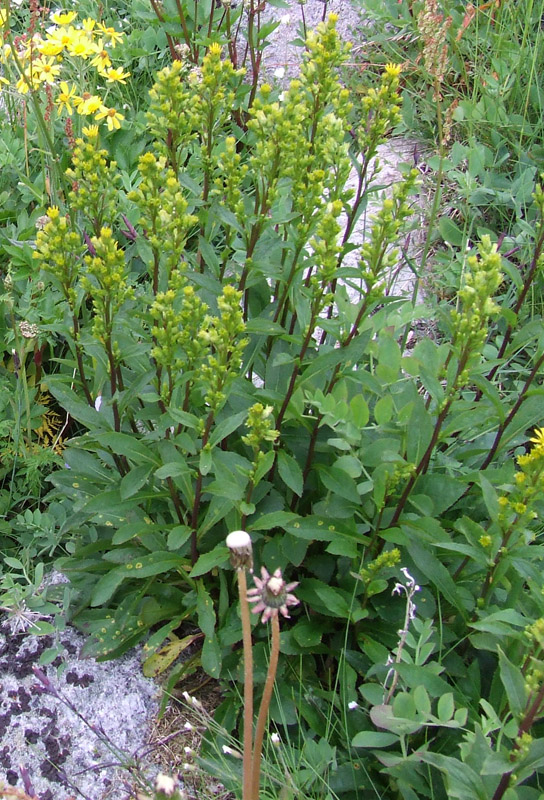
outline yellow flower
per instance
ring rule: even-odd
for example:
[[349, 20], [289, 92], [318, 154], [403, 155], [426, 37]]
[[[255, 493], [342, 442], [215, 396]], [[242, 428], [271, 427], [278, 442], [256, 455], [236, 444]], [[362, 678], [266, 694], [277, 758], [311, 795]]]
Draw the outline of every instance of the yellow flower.
[[98, 21], [97, 26], [105, 36], [109, 39], [110, 43], [115, 44], [122, 41], [124, 34], [116, 30], [112, 27], [107, 27], [102, 23]]
[[491, 536], [487, 534], [483, 534], [479, 539], [479, 543], [480, 543], [482, 547], [487, 548], [491, 546], [492, 544], [492, 538]]
[[44, 58], [38, 59], [33, 63], [33, 77], [42, 83], [53, 84], [55, 80], [58, 76], [61, 68], [59, 64], [57, 64], [53, 58]]
[[88, 93], [84, 93], [81, 98], [74, 98], [74, 104], [76, 107], [78, 114], [83, 115], [89, 115], [94, 113], [103, 107], [102, 100], [99, 96]]
[[61, 49], [59, 52], [67, 48], [82, 34], [72, 26], [67, 27], [69, 28], [62, 27], [52, 32], [46, 41], [50, 43], [58, 45]]
[[402, 66], [397, 64], [387, 63], [384, 69], [386, 75], [393, 77], [397, 77], [401, 74], [402, 70]]
[[39, 85], [39, 83], [34, 75], [30, 75], [28, 72], [24, 72], [20, 77], [15, 85], [16, 90], [20, 93], [24, 94], [28, 93], [31, 88], [34, 89]]
[[76, 102], [76, 89], [75, 84], [70, 88], [66, 82], [61, 82], [60, 87], [60, 92], [55, 101], [58, 107], [58, 114], [60, 114], [64, 107], [70, 116], [72, 115], [72, 107], [71, 102]]
[[121, 122], [125, 117], [114, 108], [108, 108], [103, 105], [102, 109], [95, 117], [96, 121], [106, 118], [107, 124], [110, 131], [121, 128], [120, 127]]
[[126, 85], [126, 78], [130, 76], [130, 72], [124, 72], [122, 68], [111, 68], [104, 71], [103, 74], [106, 78], [107, 82], [118, 82]]
[[220, 55], [222, 49], [220, 44], [218, 43], [212, 43], [209, 47], [209, 51], [210, 55]]
[[534, 432], [534, 436], [529, 440], [532, 442], [538, 447], [544, 448], [544, 428], [537, 428]]
[[4, 27], [8, 19], [8, 14], [5, 9], [0, 9], [0, 27]]
[[86, 17], [82, 22], [82, 27], [87, 33], [91, 33], [94, 29], [96, 22], [95, 20], [89, 17]]
[[91, 139], [93, 138], [97, 138], [99, 133], [99, 129], [97, 125], [90, 125], [82, 128], [82, 133], [86, 136]]
[[95, 52], [96, 54], [90, 63], [100, 71], [105, 69], [111, 66], [111, 61], [109, 53], [104, 46], [103, 39], [98, 40], [100, 41], [94, 43]]
[[51, 15], [51, 18], [54, 23], [60, 26], [69, 25], [77, 16], [76, 12], [71, 11], [69, 12], [56, 12]]
[[64, 48], [60, 41], [48, 38], [37, 45], [38, 52], [42, 55], [49, 56], [53, 57], [61, 53]]
[[67, 49], [70, 55], [85, 59], [94, 53], [95, 49], [92, 40], [87, 35], [80, 31], [78, 36], [73, 38], [71, 42], [67, 45]]

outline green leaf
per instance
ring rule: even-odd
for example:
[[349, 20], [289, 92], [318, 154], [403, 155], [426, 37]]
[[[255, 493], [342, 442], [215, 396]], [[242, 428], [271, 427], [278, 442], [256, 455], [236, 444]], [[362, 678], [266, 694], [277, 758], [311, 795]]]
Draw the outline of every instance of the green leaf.
[[201, 451], [199, 461], [199, 469], [202, 476], [206, 476], [210, 471], [212, 467], [213, 461], [213, 457], [211, 448], [207, 447]]
[[213, 678], [219, 678], [222, 662], [221, 651], [217, 637], [214, 635], [210, 637], [205, 637], [203, 644], [201, 656], [201, 665], [204, 671]]
[[204, 586], [203, 582], [199, 580], [197, 588], [197, 608], [198, 624], [201, 630], [206, 637], [213, 637], [215, 629], [216, 617], [213, 602], [210, 595]]
[[49, 380], [48, 383], [48, 388], [52, 396], [56, 399], [59, 404], [71, 417], [94, 431], [108, 429], [111, 427], [105, 414], [97, 412], [94, 408], [83, 402], [80, 399], [73, 391], [62, 385]]
[[153, 469], [153, 465], [140, 465], [132, 469], [125, 475], [123, 477], [120, 483], [119, 488], [121, 499], [125, 499], [130, 497], [141, 489], [146, 482]]
[[370, 414], [368, 405], [363, 395], [359, 394], [352, 398], [350, 402], [350, 408], [353, 424], [360, 429], [364, 428], [368, 423]]
[[283, 481], [296, 495], [301, 496], [303, 491], [303, 476], [302, 471], [296, 460], [281, 449], [278, 453], [278, 471], [280, 476]]
[[393, 414], [393, 398], [388, 394], [378, 400], [374, 408], [374, 415], [377, 425], [385, 425], [390, 422]]
[[350, 606], [344, 596], [340, 591], [317, 579], [308, 578], [303, 580], [300, 586], [297, 590], [297, 596], [309, 605], [324, 614], [330, 616], [340, 617], [348, 620], [350, 616]]
[[223, 544], [218, 544], [215, 548], [207, 553], [202, 554], [198, 559], [190, 573], [189, 577], [192, 578], [198, 577], [207, 573], [212, 569], [218, 566], [225, 566], [230, 554], [228, 548]]
[[275, 459], [275, 450], [269, 450], [260, 461], [259, 465], [255, 471], [254, 480], [255, 487], [268, 473], [272, 467], [274, 463]]
[[437, 717], [442, 722], [448, 722], [453, 716], [455, 708], [454, 703], [453, 694], [450, 692], [440, 696], [437, 707]]
[[322, 639], [323, 631], [316, 623], [309, 620], [302, 620], [293, 627], [291, 632], [296, 641], [303, 647], [311, 647], [319, 645]]
[[439, 219], [438, 227], [440, 234], [444, 240], [446, 242], [456, 247], [461, 247], [465, 239], [465, 236], [463, 232], [453, 221], [450, 217], [444, 216]]
[[286, 525], [292, 523], [299, 518], [296, 513], [285, 511], [277, 511], [262, 515], [248, 526], [247, 530], [261, 531], [262, 530], [267, 531], [277, 527], [283, 527]]
[[111, 570], [99, 579], [92, 592], [90, 602], [90, 606], [98, 606], [104, 604], [111, 598], [126, 576], [126, 574], [119, 567]]
[[178, 550], [187, 542], [191, 535], [191, 530], [190, 526], [182, 525], [177, 525], [169, 531], [167, 539], [167, 545], [169, 550]]
[[360, 497], [354, 480], [343, 470], [337, 467], [326, 467], [324, 466], [319, 468], [319, 475], [325, 487], [335, 494], [353, 503], [359, 505], [360, 501]]
[[527, 694], [525, 688], [525, 681], [519, 668], [515, 667], [507, 657], [502, 649], [498, 645], [499, 663], [499, 674], [505, 690], [505, 696], [507, 697], [511, 712], [516, 717], [521, 714], [525, 707], [527, 699]]
[[398, 735], [386, 732], [370, 731], [361, 731], [355, 735], [351, 743], [353, 747], [378, 748], [387, 747], [393, 744], [398, 743], [399, 739]]
[[467, 764], [455, 758], [441, 754], [422, 751], [418, 752], [420, 759], [440, 770], [443, 774], [447, 792], [449, 796], [458, 800], [489, 800], [489, 796], [479, 775]]
[[220, 442], [227, 437], [241, 426], [247, 418], [247, 411], [245, 411], [230, 415], [225, 419], [218, 423], [211, 434], [209, 442], [212, 447]]
[[414, 539], [410, 538], [407, 545], [408, 551], [412, 559], [417, 566], [430, 581], [432, 581], [447, 600], [465, 615], [466, 612], [461, 602], [454, 580], [444, 565], [421, 544]]
[[171, 477], [173, 478], [183, 476], [190, 474], [190, 469], [186, 461], [179, 460], [181, 461], [170, 462], [162, 466], [155, 471], [155, 477], [160, 480], [165, 480]]
[[149, 445], [138, 439], [132, 434], [128, 434], [112, 431], [106, 433], [102, 433], [95, 435], [95, 439], [107, 450], [130, 459], [138, 464], [142, 462], [141, 461], [157, 465], [157, 457], [155, 452]]

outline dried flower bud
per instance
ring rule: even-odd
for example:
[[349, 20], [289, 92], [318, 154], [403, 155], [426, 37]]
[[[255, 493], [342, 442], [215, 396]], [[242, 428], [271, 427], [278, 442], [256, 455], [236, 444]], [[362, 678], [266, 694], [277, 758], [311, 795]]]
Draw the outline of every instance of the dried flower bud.
[[47, 215], [43, 215], [39, 217], [38, 217], [35, 224], [37, 230], [43, 230], [47, 224], [51, 221], [50, 217]]
[[177, 780], [174, 777], [168, 776], [162, 773], [159, 773], [156, 778], [155, 787], [156, 792], [162, 792], [165, 796], [169, 797], [173, 796], [176, 791], [178, 784]]
[[38, 325], [29, 322], [25, 320], [20, 322], [19, 327], [20, 332], [23, 337], [28, 339], [32, 339], [37, 337], [39, 333], [39, 329]]
[[248, 533], [241, 530], [230, 532], [226, 539], [226, 544], [231, 552], [231, 565], [237, 570], [246, 568], [251, 571], [253, 566], [252, 555], [252, 546], [251, 539]]

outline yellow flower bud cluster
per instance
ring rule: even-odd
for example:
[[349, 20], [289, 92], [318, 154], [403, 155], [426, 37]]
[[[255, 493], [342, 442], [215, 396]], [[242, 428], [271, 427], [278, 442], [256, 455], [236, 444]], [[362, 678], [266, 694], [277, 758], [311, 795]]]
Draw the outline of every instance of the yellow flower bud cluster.
[[[271, 86], [263, 85], [250, 113], [248, 127], [253, 136], [252, 151], [249, 167], [259, 191], [258, 197], [267, 201], [259, 209], [264, 216], [274, 202], [282, 182], [287, 180], [290, 187], [289, 196], [293, 212], [298, 218], [294, 225], [302, 238], [317, 221], [315, 213], [329, 201], [334, 201], [342, 195], [351, 164], [346, 136], [350, 124], [348, 116], [351, 108], [348, 91], [339, 83], [337, 68], [346, 57], [347, 51], [340, 41], [334, 26], [334, 14], [328, 21], [319, 25], [314, 33], [310, 33], [299, 79], [293, 80], [278, 101], [270, 102]], [[284, 148], [287, 140], [290, 144], [289, 148]]]
[[363, 581], [368, 583], [375, 579], [376, 576], [383, 571], [394, 567], [400, 562], [401, 556], [400, 550], [397, 547], [382, 553], [372, 561], [367, 564], [359, 573]]
[[216, 412], [222, 405], [225, 399], [224, 389], [229, 381], [236, 376], [240, 367], [244, 350], [249, 341], [241, 337], [245, 329], [241, 307], [242, 293], [227, 284], [217, 302], [220, 315], [216, 317], [206, 317], [203, 326], [198, 335], [200, 340], [209, 346], [210, 354], [201, 368], [200, 375], [205, 394], [205, 402], [212, 411]]
[[72, 208], [84, 212], [86, 217], [92, 221], [94, 233], [98, 235], [104, 225], [112, 226], [117, 214], [117, 195], [120, 178], [115, 160], [108, 163], [108, 154], [106, 150], [98, 148], [98, 139], [91, 130], [85, 139], [77, 138], [72, 158], [72, 167], [66, 170], [66, 176], [72, 183], [72, 189], [69, 194], [69, 200]]
[[273, 410], [272, 406], [264, 406], [259, 402], [249, 408], [246, 426], [249, 430], [249, 434], [242, 436], [242, 441], [247, 445], [253, 449], [255, 456], [258, 456], [261, 446], [263, 442], [274, 442], [279, 435], [278, 431], [272, 428], [272, 422], [271, 417]]
[[459, 351], [468, 355], [479, 355], [487, 335], [489, 318], [498, 314], [498, 307], [492, 298], [502, 282], [501, 257], [488, 235], [484, 235], [478, 247], [478, 254], [469, 256], [467, 260], [467, 267], [464, 284], [459, 291], [459, 298], [461, 302], [461, 309], [451, 311], [454, 344]]
[[75, 284], [77, 280], [84, 248], [81, 236], [70, 228], [69, 221], [65, 216], [61, 215], [57, 207], [50, 207], [47, 211], [48, 221], [42, 229], [38, 231], [33, 257], [40, 262], [42, 269], [53, 276], [60, 286], [64, 296], [73, 312], [76, 300]]
[[117, 313], [127, 301], [133, 298], [134, 292], [127, 280], [127, 270], [124, 253], [119, 247], [110, 228], [102, 227], [99, 236], [91, 237], [91, 242], [95, 255], [87, 255], [84, 260], [87, 271], [81, 278], [81, 285], [92, 299], [94, 313], [92, 326], [93, 336], [103, 344], [111, 339]]
[[156, 147], [159, 153], [177, 162], [178, 151], [188, 145], [190, 141], [196, 137], [197, 131], [198, 116], [193, 106], [194, 90], [188, 83], [189, 68], [182, 60], [175, 60], [172, 64], [162, 70], [157, 74], [155, 83], [149, 93], [150, 102], [149, 110], [146, 114], [147, 126], [149, 131], [156, 139]]
[[362, 118], [360, 127], [357, 133], [359, 146], [366, 158], [372, 158], [379, 144], [384, 142], [388, 133], [399, 124], [401, 117], [401, 110], [402, 99], [399, 91], [401, 67], [396, 65], [388, 64], [383, 72], [379, 89], [372, 87], [367, 90], [362, 100], [363, 109], [366, 115]]
[[170, 402], [173, 389], [174, 376], [183, 371], [186, 382], [185, 386], [187, 394], [194, 381], [197, 367], [208, 351], [208, 347], [198, 335], [205, 318], [207, 307], [197, 294], [192, 286], [185, 285], [184, 272], [175, 271], [171, 274], [168, 291], [159, 292], [151, 306], [151, 315], [155, 323], [152, 328], [154, 344], [151, 354], [156, 363], [165, 371], [166, 375], [158, 391], [166, 404]]
[[384, 281], [390, 269], [397, 263], [398, 253], [392, 246], [396, 240], [402, 224], [411, 212], [408, 199], [416, 184], [418, 176], [417, 170], [413, 169], [401, 181], [393, 186], [392, 196], [383, 200], [381, 208], [373, 220], [371, 233], [367, 240], [362, 244], [360, 252], [359, 265], [366, 289], [366, 295], [369, 301], [373, 302], [380, 299], [384, 290]]
[[[128, 198], [136, 204], [141, 215], [137, 223], [146, 231], [147, 240], [152, 250], [148, 263], [149, 272], [153, 275], [160, 265], [165, 265], [167, 274], [178, 268], [183, 258], [186, 241], [189, 231], [197, 223], [197, 218], [188, 212], [188, 204], [173, 170], [166, 165], [166, 158], [148, 152], [139, 157], [139, 172], [142, 177], [137, 189], [129, 192]], [[155, 284], [155, 292], [160, 288]]]

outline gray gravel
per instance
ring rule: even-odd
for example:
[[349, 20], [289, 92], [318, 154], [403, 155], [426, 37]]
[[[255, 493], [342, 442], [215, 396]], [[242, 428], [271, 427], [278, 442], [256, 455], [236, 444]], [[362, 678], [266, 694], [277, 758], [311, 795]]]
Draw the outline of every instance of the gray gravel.
[[[38, 795], [41, 800], [67, 800], [76, 796], [97, 800], [120, 800], [130, 795], [126, 787], [132, 784], [129, 771], [116, 769], [116, 765], [128, 763], [146, 752], [145, 742], [147, 729], [158, 709], [158, 690], [154, 682], [143, 677], [138, 654], [134, 652], [113, 662], [97, 662], [93, 659], [79, 659], [79, 653], [86, 639], [71, 627], [53, 637], [10, 633], [7, 624], [3, 624], [0, 633], [0, 777], [5, 783]], [[46, 649], [61, 644], [62, 654], [51, 665], [39, 667], [39, 657]], [[152, 778], [148, 755], [140, 761], [140, 768]]]

